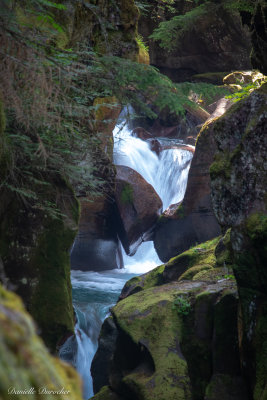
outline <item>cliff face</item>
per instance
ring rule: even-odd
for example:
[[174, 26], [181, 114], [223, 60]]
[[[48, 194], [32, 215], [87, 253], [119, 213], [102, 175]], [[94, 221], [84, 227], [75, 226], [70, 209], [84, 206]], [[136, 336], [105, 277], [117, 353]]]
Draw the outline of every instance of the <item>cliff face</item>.
[[267, 89], [266, 84], [261, 89], [253, 92], [248, 99], [237, 104], [234, 108], [218, 121], [215, 127], [215, 140], [217, 149], [214, 162], [211, 167], [212, 200], [215, 213], [218, 221], [224, 229], [231, 227], [231, 244], [234, 262], [234, 271], [237, 281], [240, 300], [241, 314], [239, 327], [242, 352], [242, 366], [249, 382], [253, 399], [263, 399], [266, 395], [267, 386], [266, 357], [267, 340], [266, 319], [267, 293], [266, 268], [267, 263], [266, 232], [266, 195], [267, 173], [266, 155], [267, 109]]

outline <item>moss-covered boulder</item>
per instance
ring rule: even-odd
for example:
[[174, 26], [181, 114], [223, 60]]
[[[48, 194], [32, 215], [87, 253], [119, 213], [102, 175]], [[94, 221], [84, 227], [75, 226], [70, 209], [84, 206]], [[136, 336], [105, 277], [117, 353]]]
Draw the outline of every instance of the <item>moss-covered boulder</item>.
[[175, 281], [191, 280], [195, 281], [199, 280], [207, 282], [215, 282], [221, 279], [229, 278], [233, 279], [232, 262], [232, 255], [230, 249], [230, 231], [223, 237], [218, 237], [212, 240], [195, 246], [177, 256], [172, 258], [166, 263], [141, 276], [135, 277], [127, 281], [121, 292], [120, 300], [130, 295], [146, 289]]
[[210, 168], [213, 206], [215, 214], [223, 229], [231, 227], [231, 247], [234, 271], [237, 281], [240, 299], [240, 306], [239, 333], [242, 351], [242, 367], [250, 386], [250, 390], [254, 400], [265, 399], [267, 394], [267, 368], [266, 364], [267, 338], [267, 323], [266, 318], [267, 296], [267, 274], [266, 270], [267, 260], [267, 221], [266, 198], [267, 176], [266, 158], [267, 106], [267, 87], [265, 83], [262, 88], [254, 92], [246, 99], [238, 103], [222, 117], [218, 121], [214, 127], [214, 137], [217, 149], [214, 162]]
[[21, 400], [28, 398], [36, 399], [41, 397], [47, 400], [51, 400], [56, 397], [62, 400], [82, 400], [82, 395], [81, 382], [77, 374], [72, 367], [51, 356], [41, 340], [36, 334], [35, 325], [31, 317], [25, 310], [19, 297], [13, 293], [6, 291], [0, 284], [0, 398], [3, 400], [14, 398]]
[[[214, 381], [219, 374], [226, 383], [228, 378], [229, 384], [225, 384], [224, 393], [228, 393], [227, 399], [246, 399], [246, 387], [240, 375], [236, 320], [237, 320], [237, 299], [234, 281], [224, 280], [212, 284], [200, 282], [177, 282], [150, 288], [135, 294], [119, 302], [112, 312], [117, 332], [117, 339], [112, 356], [106, 365], [106, 369], [109, 373], [106, 383], [109, 387], [102, 390], [95, 398], [107, 399], [114, 394], [123, 399], [145, 399], [162, 400], [203, 399], [210, 383]], [[231, 397], [231, 388], [234, 388], [235, 397]]]
[[[101, 391], [95, 395], [94, 399], [169, 400], [185, 399], [196, 400], [208, 399], [241, 400], [247, 399], [247, 388], [242, 378], [240, 370], [237, 323], [238, 315], [238, 297], [234, 278], [229, 273], [231, 265], [231, 257], [229, 257], [229, 232], [225, 237], [216, 239], [193, 248], [147, 274], [134, 278], [128, 282], [122, 292], [121, 299], [111, 312], [112, 316], [104, 324], [100, 335], [99, 348], [94, 359], [92, 371], [94, 379], [97, 383], [95, 389]], [[109, 352], [103, 364], [98, 356], [106, 348], [108, 342]]]

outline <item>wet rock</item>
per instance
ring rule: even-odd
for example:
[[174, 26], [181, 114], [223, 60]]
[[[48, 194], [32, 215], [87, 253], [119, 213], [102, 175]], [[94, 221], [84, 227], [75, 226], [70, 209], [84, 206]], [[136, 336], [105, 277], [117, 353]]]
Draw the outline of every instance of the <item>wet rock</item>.
[[192, 136], [187, 136], [185, 140], [185, 143], [191, 145], [195, 146], [196, 142], [196, 137]]
[[206, 121], [210, 114], [201, 117], [198, 115], [193, 115], [190, 111], [186, 111], [185, 117], [178, 116], [173, 114], [167, 109], [164, 110], [160, 112], [158, 117], [154, 123], [149, 129], [153, 137], [158, 137], [175, 138], [179, 139], [184, 140], [189, 136], [196, 138], [199, 132], [201, 124]]
[[189, 248], [193, 245], [210, 239], [220, 234], [220, 228], [212, 210], [210, 190], [210, 183], [209, 168], [213, 160], [213, 156], [215, 151], [215, 145], [213, 135], [212, 124], [208, 124], [202, 130], [197, 141], [194, 155], [189, 172], [187, 188], [183, 201], [171, 216], [162, 216], [158, 222], [155, 231], [154, 242], [155, 248], [161, 260], [165, 262], [171, 258]]
[[116, 210], [113, 202], [105, 196], [92, 199], [88, 198], [80, 199], [81, 207], [81, 215], [79, 223], [79, 230], [74, 243], [71, 253], [71, 261], [72, 269], [88, 271], [97, 271], [108, 270], [118, 268], [122, 268], [123, 264], [120, 245], [117, 236], [117, 231]]
[[155, 139], [149, 139], [147, 140], [150, 146], [150, 149], [156, 153], [158, 156], [162, 150], [162, 147], [159, 141]]
[[[55, 396], [59, 399], [82, 400], [82, 385], [77, 373], [72, 367], [51, 356], [41, 340], [37, 335], [35, 329], [35, 325], [31, 317], [25, 310], [19, 297], [12, 293], [7, 291], [0, 285], [0, 318], [1, 322], [0, 329], [0, 373], [1, 377], [0, 394], [1, 399], [6, 400], [13, 398], [29, 398], [36, 399], [40, 397], [46, 398]], [[19, 390], [25, 390], [30, 392], [21, 395], [9, 393], [12, 388]], [[59, 392], [60, 393], [42, 395], [37, 392], [43, 388], [43, 390]]]
[[93, 383], [94, 393], [96, 393], [104, 386], [109, 384], [109, 377], [111, 361], [112, 361], [112, 356], [114, 352], [116, 343], [118, 336], [118, 330], [114, 322], [112, 317], [108, 317], [103, 323], [98, 341], [99, 350], [96, 354], [92, 362], [91, 369], [91, 373], [94, 378]]
[[152, 137], [151, 133], [150, 133], [143, 128], [141, 127], [138, 127], [134, 128], [132, 132], [132, 136], [136, 137], [143, 140], [150, 139]]
[[150, 232], [157, 220], [162, 210], [162, 202], [152, 186], [145, 181], [140, 174], [128, 167], [124, 166], [117, 166], [117, 172], [115, 196], [118, 209], [122, 222], [122, 231], [119, 232], [121, 241], [127, 254], [134, 254], [137, 248], [142, 243], [140, 242], [148, 240], [152, 237]]
[[189, 145], [183, 144], [173, 144], [171, 145], [162, 145], [161, 147], [161, 151], [171, 149], [177, 149], [191, 152], [193, 155], [195, 151], [195, 148]]

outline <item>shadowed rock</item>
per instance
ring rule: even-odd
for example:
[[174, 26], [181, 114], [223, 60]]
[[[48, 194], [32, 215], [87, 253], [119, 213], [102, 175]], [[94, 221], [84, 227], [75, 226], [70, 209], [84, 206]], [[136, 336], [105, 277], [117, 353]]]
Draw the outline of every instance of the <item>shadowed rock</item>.
[[116, 187], [115, 196], [119, 214], [122, 221], [122, 231], [119, 233], [121, 241], [127, 254], [134, 254], [137, 248], [141, 243], [143, 241], [149, 240], [151, 237], [151, 230], [155, 224], [162, 210], [162, 202], [153, 187], [148, 183], [144, 179], [139, 173], [128, 167], [119, 165], [117, 167]]

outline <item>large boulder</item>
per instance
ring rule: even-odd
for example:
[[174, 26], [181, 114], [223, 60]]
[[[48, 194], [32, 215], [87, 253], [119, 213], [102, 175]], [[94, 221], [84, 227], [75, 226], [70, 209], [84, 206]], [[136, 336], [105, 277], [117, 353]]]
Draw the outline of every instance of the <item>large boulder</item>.
[[267, 140], [267, 84], [260, 89], [255, 91], [246, 99], [238, 103], [216, 122], [214, 129], [214, 138], [216, 149], [214, 162], [211, 166], [211, 180], [212, 200], [214, 212], [220, 224], [224, 230], [231, 227], [231, 245], [234, 262], [234, 271], [237, 281], [240, 299], [239, 337], [241, 341], [242, 357], [242, 368], [248, 382], [254, 400], [265, 399], [267, 394], [267, 368], [266, 364], [267, 344], [267, 320], [266, 316], [267, 304], [267, 250], [266, 246], [267, 240], [266, 196], [267, 178], [267, 160], [266, 156]]
[[[191, 12], [194, 8], [199, 6], [192, 2], [186, 2], [182, 0], [177, 1], [172, 4], [173, 12], [169, 11], [170, 6], [165, 6], [160, 1], [154, 0], [152, 13], [141, 18], [139, 25], [139, 30], [148, 42], [150, 55], [150, 62], [175, 81], [184, 81], [195, 74], [209, 72], [213, 72], [230, 71], [238, 69], [250, 69], [250, 63], [249, 57], [251, 49], [250, 35], [245, 26], [242, 26], [240, 17], [238, 13], [232, 10], [227, 9], [222, 2], [212, 1], [206, 7], [204, 12], [196, 12], [184, 22], [183, 27], [178, 30], [176, 35], [179, 39], [172, 38], [173, 48], [168, 52], [160, 47], [159, 43], [148, 38], [160, 22]], [[183, 30], [182, 34], [179, 33]]]
[[[133, 278], [126, 284], [127, 288], [133, 287], [137, 289], [127, 293], [111, 311], [112, 315], [103, 327], [100, 337], [99, 348], [94, 360], [92, 372], [96, 390], [101, 390], [92, 399], [97, 400], [117, 399], [142, 400], [178, 400], [201, 399], [248, 400], [247, 388], [240, 371], [237, 324], [238, 312], [238, 301], [235, 280], [224, 277], [224, 265], [227, 260], [224, 243], [219, 238], [191, 249], [190, 254], [180, 255], [185, 258], [183, 271], [187, 270], [187, 277], [178, 269], [176, 274], [168, 277], [168, 282], [164, 277], [164, 273], [170, 266], [162, 266], [140, 277]], [[102, 353], [109, 342], [109, 352], [104, 365], [97, 355]], [[223, 251], [218, 250], [219, 243]], [[209, 263], [209, 270], [204, 268]], [[181, 262], [177, 259], [177, 266]]]
[[220, 228], [214, 215], [211, 204], [209, 168], [213, 160], [213, 156], [215, 151], [215, 145], [213, 135], [213, 126], [212, 121], [203, 128], [198, 137], [194, 155], [189, 172], [187, 188], [184, 198], [182, 202], [171, 216], [163, 215], [158, 222], [155, 230], [154, 245], [160, 259], [165, 262], [176, 255], [184, 251], [196, 243], [200, 243], [220, 235]]
[[[82, 388], [81, 381], [76, 372], [72, 367], [51, 356], [41, 340], [37, 335], [35, 325], [30, 315], [26, 312], [21, 300], [18, 296], [6, 290], [0, 284], [0, 374], [1, 378], [0, 393], [0, 399], [5, 400], [14, 398], [23, 399], [30, 398], [35, 400], [41, 397], [45, 399], [49, 399], [55, 397], [61, 400], [68, 398], [70, 400], [82, 400]], [[21, 391], [22, 393], [15, 392]]]
[[155, 224], [162, 210], [162, 202], [155, 190], [139, 173], [128, 167], [119, 165], [117, 167], [116, 187], [115, 196], [118, 209], [122, 222], [122, 229], [119, 233], [121, 241], [127, 254], [134, 254], [138, 246], [144, 241], [151, 239], [151, 229]]
[[121, 253], [120, 245], [118, 241], [116, 221], [116, 210], [114, 206], [114, 202], [104, 195], [93, 199], [89, 197], [80, 199], [81, 207], [81, 215], [79, 223], [79, 230], [74, 243], [71, 253], [71, 263], [72, 269], [88, 271], [97, 271], [108, 270], [118, 268], [122, 268], [123, 264]]

